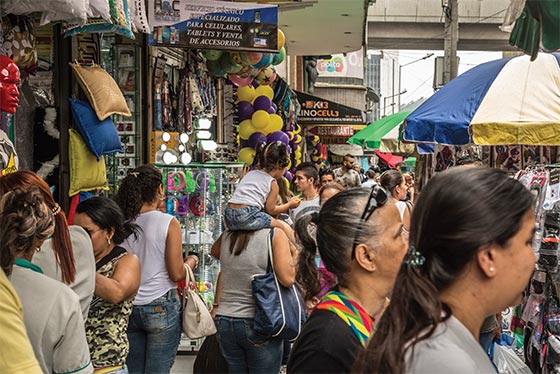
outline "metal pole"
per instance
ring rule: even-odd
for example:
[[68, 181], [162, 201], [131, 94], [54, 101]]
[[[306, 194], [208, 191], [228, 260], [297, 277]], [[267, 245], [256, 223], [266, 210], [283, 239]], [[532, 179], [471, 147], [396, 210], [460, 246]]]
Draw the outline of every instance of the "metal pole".
[[444, 51], [444, 85], [457, 76], [458, 72], [457, 59], [457, 44], [459, 35], [458, 14], [458, 0], [447, 0], [447, 5], [444, 5], [445, 22]]

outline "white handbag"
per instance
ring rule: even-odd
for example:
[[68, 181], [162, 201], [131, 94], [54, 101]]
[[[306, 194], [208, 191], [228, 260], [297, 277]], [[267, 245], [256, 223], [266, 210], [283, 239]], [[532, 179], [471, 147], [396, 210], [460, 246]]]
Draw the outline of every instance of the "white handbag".
[[211, 315], [207, 308], [205, 303], [201, 297], [196, 286], [195, 278], [191, 268], [186, 264], [184, 264], [187, 273], [185, 290], [182, 296], [182, 304], [183, 308], [182, 317], [182, 328], [184, 333], [191, 339], [196, 339], [215, 334], [217, 331]]

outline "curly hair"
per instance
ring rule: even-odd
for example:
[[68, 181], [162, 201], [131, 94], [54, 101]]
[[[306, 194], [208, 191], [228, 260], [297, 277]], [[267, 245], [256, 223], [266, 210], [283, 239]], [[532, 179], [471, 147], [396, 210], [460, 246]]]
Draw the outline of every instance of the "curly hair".
[[26, 190], [18, 189], [5, 193], [0, 201], [0, 243], [2, 244], [0, 250], [0, 265], [6, 274], [10, 274], [16, 257], [23, 254], [24, 255], [35, 250], [34, 243], [35, 240], [44, 240], [53, 234], [55, 227], [53, 213], [45, 204], [41, 193], [37, 187], [32, 187]]
[[283, 168], [288, 166], [290, 162], [288, 151], [286, 144], [281, 141], [276, 141], [268, 144], [261, 143], [257, 146], [255, 159], [252, 166], [258, 167], [267, 171], [271, 171], [277, 168]]
[[135, 220], [139, 214], [143, 204], [153, 202], [156, 198], [159, 187], [162, 186], [162, 175], [160, 171], [152, 165], [141, 165], [130, 172], [125, 178], [121, 180], [115, 199], [122, 211], [126, 220]]
[[0, 196], [8, 192], [18, 189], [26, 190], [34, 186], [38, 188], [47, 207], [54, 213], [55, 227], [51, 242], [56, 262], [60, 270], [62, 281], [66, 284], [70, 284], [74, 282], [76, 273], [76, 268], [72, 244], [66, 216], [64, 212], [56, 202], [53, 197], [48, 184], [38, 175], [30, 171], [23, 170], [0, 177]]

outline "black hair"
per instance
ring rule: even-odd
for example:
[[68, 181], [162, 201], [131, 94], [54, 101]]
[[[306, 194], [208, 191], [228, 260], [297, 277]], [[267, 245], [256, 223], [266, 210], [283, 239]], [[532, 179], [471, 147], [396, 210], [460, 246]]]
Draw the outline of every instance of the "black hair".
[[115, 244], [119, 245], [133, 233], [136, 238], [140, 229], [139, 226], [133, 223], [129, 220], [125, 220], [123, 213], [117, 203], [106, 197], [97, 196], [87, 199], [80, 203], [76, 209], [76, 213], [85, 213], [100, 229], [111, 231], [115, 231], [112, 239]]
[[224, 231], [222, 239], [228, 237], [230, 241], [230, 247], [229, 249], [232, 254], [236, 256], [241, 254], [246, 248], [250, 240], [255, 233], [255, 231], [237, 230], [233, 231], [228, 229]]
[[373, 179], [375, 176], [375, 172], [371, 169], [370, 169], [366, 171], [366, 177], [370, 179]]
[[399, 171], [394, 169], [390, 169], [382, 173], [380, 177], [379, 184], [388, 191], [389, 191], [393, 197], [395, 193], [395, 187], [401, 185], [404, 179], [403, 174]]
[[115, 200], [123, 212], [125, 220], [134, 220], [139, 214], [143, 204], [153, 202], [157, 197], [157, 193], [160, 186], [162, 186], [162, 174], [157, 168], [151, 165], [141, 165], [133, 170], [121, 181], [116, 195]]
[[503, 247], [519, 230], [524, 216], [532, 207], [532, 198], [530, 193], [523, 185], [500, 170], [487, 168], [459, 167], [438, 174], [429, 181], [418, 200], [412, 214], [409, 244], [426, 259], [423, 265], [417, 266], [408, 265], [412, 250], [406, 256], [397, 278], [390, 305], [377, 325], [376, 333], [365, 350], [355, 364], [354, 372], [368, 373], [372, 372], [391, 373], [408, 372], [404, 359], [417, 343], [430, 337], [439, 323], [447, 319], [451, 314], [450, 307], [441, 301], [439, 294], [459, 279], [467, 267], [475, 259], [480, 247], [494, 243]]
[[36, 186], [26, 189], [18, 189], [6, 192], [2, 197], [0, 201], [0, 244], [0, 265], [6, 274], [10, 275], [16, 257], [21, 254], [26, 254], [35, 250], [34, 245], [35, 239], [44, 240], [54, 233], [54, 216], [52, 212], [45, 203], [42, 194]]
[[322, 167], [319, 171], [319, 178], [320, 178], [325, 175], [331, 175], [333, 178], [334, 180], [334, 171], [331, 169], [326, 167]]
[[262, 142], [257, 145], [255, 157], [252, 166], [263, 169], [267, 171], [271, 171], [277, 168], [283, 168], [289, 166], [290, 160], [286, 144], [280, 141], [276, 141], [268, 144]]
[[[302, 244], [302, 248], [300, 252], [296, 277], [297, 282], [305, 289], [305, 298], [309, 300], [319, 292], [321, 287], [319, 282], [318, 271], [315, 261], [317, 250], [327, 269], [337, 276], [339, 284], [344, 286], [347, 281], [347, 274], [350, 270], [351, 254], [355, 237], [358, 242], [365, 242], [371, 240], [371, 237], [378, 234], [377, 226], [370, 219], [367, 224], [362, 224], [360, 218], [370, 193], [370, 189], [360, 188], [355, 188], [342, 191], [331, 198], [324, 204], [319, 212], [305, 215], [296, 221], [295, 226], [296, 234]], [[316, 240], [309, 234], [308, 227], [312, 223], [316, 225]]]
[[303, 162], [296, 166], [295, 172], [301, 171], [304, 175], [305, 177], [309, 179], [313, 178], [313, 182], [315, 185], [318, 181], [318, 172], [317, 167], [314, 163], [310, 162]]

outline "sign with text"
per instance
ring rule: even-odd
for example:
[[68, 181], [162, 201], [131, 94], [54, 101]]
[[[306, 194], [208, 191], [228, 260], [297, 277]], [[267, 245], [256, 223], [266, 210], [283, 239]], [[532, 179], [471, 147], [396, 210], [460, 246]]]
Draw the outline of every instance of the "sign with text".
[[341, 126], [315, 126], [307, 130], [312, 134], [320, 136], [333, 137], [350, 137], [354, 134], [354, 130], [352, 126], [339, 125]]
[[274, 5], [205, 0], [148, 0], [148, 10], [149, 23], [153, 28], [153, 32], [148, 36], [149, 45], [156, 46], [169, 46], [205, 49], [240, 50], [266, 52], [277, 52], [278, 14], [278, 6]]
[[317, 70], [320, 77], [344, 77], [364, 79], [363, 60], [363, 50], [361, 49], [357, 51], [344, 54], [333, 54], [330, 59], [321, 59], [317, 60]]
[[319, 123], [332, 124], [365, 124], [365, 113], [361, 110], [343, 105], [301, 92], [296, 91], [297, 99], [301, 106], [301, 108], [297, 116], [298, 123], [303, 124], [315, 124]]

